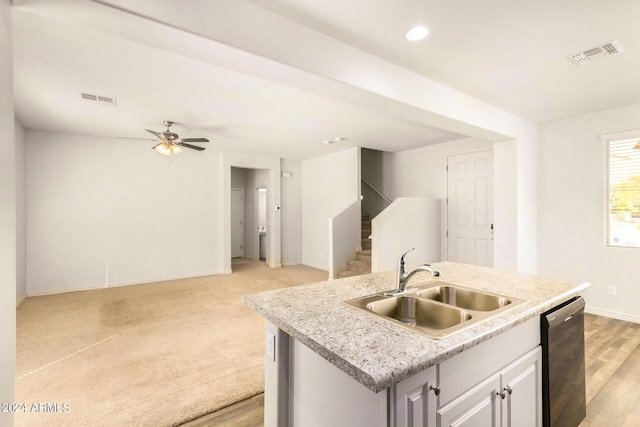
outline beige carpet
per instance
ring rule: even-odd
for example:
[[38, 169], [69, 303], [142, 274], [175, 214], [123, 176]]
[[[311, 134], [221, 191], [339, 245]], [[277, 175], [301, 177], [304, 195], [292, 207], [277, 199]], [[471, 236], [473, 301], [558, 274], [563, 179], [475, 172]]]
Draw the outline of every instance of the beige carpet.
[[15, 414], [15, 426], [174, 426], [262, 392], [264, 385], [264, 320], [241, 303], [241, 295], [327, 279], [327, 272], [302, 266], [271, 269], [260, 262], [241, 260], [234, 262], [233, 274], [178, 280], [30, 298], [17, 309], [17, 349], [16, 402], [25, 403], [27, 412]]

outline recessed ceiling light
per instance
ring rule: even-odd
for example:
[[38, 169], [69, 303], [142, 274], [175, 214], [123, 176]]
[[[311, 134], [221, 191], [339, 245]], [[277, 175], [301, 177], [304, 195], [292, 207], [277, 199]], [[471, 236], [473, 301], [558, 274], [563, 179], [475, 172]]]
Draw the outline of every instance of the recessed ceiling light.
[[423, 39], [427, 37], [429, 31], [426, 27], [422, 26], [416, 26], [406, 32], [405, 37], [407, 40], [412, 41], [418, 41]]
[[323, 143], [326, 144], [338, 143], [343, 141], [347, 139], [348, 138], [338, 136], [330, 140], [324, 140]]

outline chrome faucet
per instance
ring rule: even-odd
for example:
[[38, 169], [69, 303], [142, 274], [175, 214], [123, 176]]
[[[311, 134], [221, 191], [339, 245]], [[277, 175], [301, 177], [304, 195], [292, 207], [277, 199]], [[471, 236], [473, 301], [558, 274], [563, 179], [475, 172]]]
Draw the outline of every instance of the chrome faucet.
[[435, 268], [431, 265], [427, 264], [420, 265], [415, 267], [409, 271], [405, 271], [405, 257], [408, 252], [415, 250], [415, 247], [406, 251], [400, 258], [398, 262], [397, 272], [397, 276], [396, 289], [392, 291], [385, 292], [385, 295], [396, 295], [405, 292], [406, 285], [410, 278], [415, 274], [420, 271], [426, 271], [431, 273], [435, 277], [440, 276], [440, 272]]

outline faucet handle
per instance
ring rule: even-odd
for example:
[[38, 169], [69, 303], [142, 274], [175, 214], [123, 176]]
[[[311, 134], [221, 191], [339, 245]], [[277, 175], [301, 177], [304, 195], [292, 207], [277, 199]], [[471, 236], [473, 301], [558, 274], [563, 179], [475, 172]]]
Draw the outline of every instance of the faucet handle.
[[412, 248], [403, 253], [400, 258], [400, 262], [404, 264], [404, 259], [407, 253], [411, 252], [411, 251], [415, 250], [415, 246], [414, 248]]
[[416, 247], [412, 248], [403, 253], [399, 259], [398, 264], [398, 268], [399, 274], [403, 274], [404, 272], [405, 258], [406, 254], [416, 249], [414, 248]]

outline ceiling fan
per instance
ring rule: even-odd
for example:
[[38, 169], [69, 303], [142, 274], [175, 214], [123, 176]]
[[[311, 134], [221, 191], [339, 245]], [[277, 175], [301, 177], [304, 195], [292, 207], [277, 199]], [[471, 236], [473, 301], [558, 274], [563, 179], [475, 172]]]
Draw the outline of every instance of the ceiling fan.
[[205, 138], [184, 138], [180, 139], [178, 134], [170, 131], [170, 126], [175, 123], [171, 121], [163, 121], [163, 123], [166, 127], [166, 131], [158, 132], [152, 130], [144, 129], [158, 138], [159, 140], [158, 144], [152, 147], [156, 152], [164, 156], [169, 157], [173, 155], [176, 156], [182, 153], [182, 147], [193, 149], [199, 151], [205, 150], [206, 148], [190, 144], [192, 142], [204, 143], [210, 141]]

